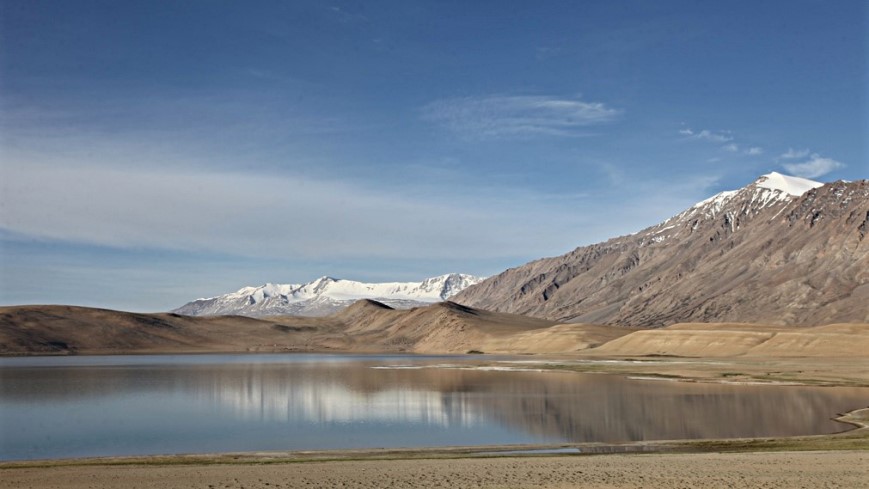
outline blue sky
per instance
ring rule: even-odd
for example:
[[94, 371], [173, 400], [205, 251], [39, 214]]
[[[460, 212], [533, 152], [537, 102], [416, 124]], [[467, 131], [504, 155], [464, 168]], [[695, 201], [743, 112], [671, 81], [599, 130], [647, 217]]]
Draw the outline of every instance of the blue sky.
[[452, 271], [485, 275], [651, 225], [720, 190], [742, 187], [770, 170], [827, 181], [869, 177], [867, 72], [869, 12], [866, 1], [760, 1], [416, 2], [26, 1], [0, 1], [0, 304], [63, 303], [142, 311], [167, 310], [190, 300], [265, 282], [302, 283], [323, 275], [370, 281], [416, 280]]

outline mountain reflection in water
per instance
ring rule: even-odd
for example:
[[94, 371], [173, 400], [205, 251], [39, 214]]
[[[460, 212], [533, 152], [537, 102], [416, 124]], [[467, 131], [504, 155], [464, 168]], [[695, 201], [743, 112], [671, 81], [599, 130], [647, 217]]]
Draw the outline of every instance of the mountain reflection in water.
[[862, 407], [868, 401], [869, 390], [848, 388], [813, 388], [789, 386], [694, 384], [632, 380], [617, 376], [550, 372], [500, 372], [431, 368], [425, 369], [369, 370], [350, 367], [282, 372], [260, 366], [244, 372], [215, 372], [212, 386], [197, 392], [203, 402], [216, 402], [243, 419], [299, 420], [326, 423], [378, 420], [457, 426], [466, 426], [492, 421], [537, 436], [569, 442], [615, 442], [668, 439], [776, 436], [842, 431], [848, 427], [832, 420], [836, 413], [830, 406]]

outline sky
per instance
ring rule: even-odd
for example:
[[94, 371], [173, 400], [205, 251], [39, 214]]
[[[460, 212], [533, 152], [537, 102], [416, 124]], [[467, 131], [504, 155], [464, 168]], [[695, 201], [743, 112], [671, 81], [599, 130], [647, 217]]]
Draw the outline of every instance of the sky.
[[324, 275], [363, 281], [414, 281], [455, 271], [483, 276], [650, 226], [719, 191], [743, 187], [770, 170], [825, 181], [869, 178], [869, 3], [862, 0], [818, 1], [430, 1], [89, 1], [0, 0], [0, 304], [70, 304], [136, 311], [166, 311], [193, 300], [264, 283], [304, 283]]

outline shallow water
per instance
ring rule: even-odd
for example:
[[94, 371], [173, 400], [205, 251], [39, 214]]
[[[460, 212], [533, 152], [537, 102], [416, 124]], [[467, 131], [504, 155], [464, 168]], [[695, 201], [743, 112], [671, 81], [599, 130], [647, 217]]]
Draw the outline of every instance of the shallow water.
[[0, 359], [0, 460], [124, 455], [244, 451], [585, 442], [616, 442], [664, 439], [778, 436], [832, 433], [849, 427], [831, 420], [836, 414], [869, 405], [869, 389], [789, 386], [748, 386], [642, 381], [612, 375], [467, 369], [480, 358], [424, 356], [296, 355], [176, 355], [13, 358]]

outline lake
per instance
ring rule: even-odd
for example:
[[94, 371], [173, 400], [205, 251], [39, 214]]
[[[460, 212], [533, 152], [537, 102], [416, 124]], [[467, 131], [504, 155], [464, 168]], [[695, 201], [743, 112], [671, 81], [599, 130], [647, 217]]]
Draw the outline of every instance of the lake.
[[697, 384], [628, 379], [622, 376], [551, 372], [484, 370], [472, 368], [479, 358], [458, 356], [269, 354], [265, 355], [163, 355], [0, 358], [0, 459], [11, 460], [100, 456], [244, 451], [599, 442], [611, 443], [644, 440], [808, 435], [842, 431], [850, 427], [831, 420], [836, 414], [868, 405], [869, 388]]

